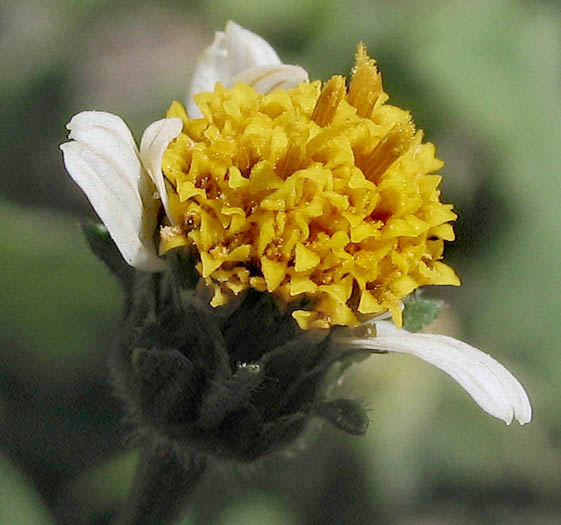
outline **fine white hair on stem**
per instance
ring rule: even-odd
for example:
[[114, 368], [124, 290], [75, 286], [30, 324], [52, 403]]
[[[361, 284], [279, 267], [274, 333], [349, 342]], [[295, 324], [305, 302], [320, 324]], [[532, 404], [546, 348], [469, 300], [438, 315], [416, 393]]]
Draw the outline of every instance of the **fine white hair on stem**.
[[487, 354], [459, 340], [444, 335], [411, 333], [394, 327], [390, 322], [381, 321], [376, 323], [376, 336], [368, 338], [339, 337], [333, 342], [339, 345], [369, 349], [379, 351], [403, 353], [416, 356], [440, 369], [457, 381], [483, 410], [509, 424], [515, 417], [522, 426], [532, 420], [532, 409], [526, 392], [520, 383], [504, 366]]

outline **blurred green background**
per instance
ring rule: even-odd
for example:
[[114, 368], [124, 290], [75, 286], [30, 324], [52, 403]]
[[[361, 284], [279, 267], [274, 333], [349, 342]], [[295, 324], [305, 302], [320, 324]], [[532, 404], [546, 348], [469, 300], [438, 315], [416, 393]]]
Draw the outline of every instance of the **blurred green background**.
[[0, 201], [1, 266], [0, 307], [0, 524], [106, 523], [127, 492], [137, 455], [127, 445], [127, 428], [121, 425], [122, 412], [107, 383], [106, 359], [119, 321], [121, 296], [116, 284], [87, 248], [77, 224], [94, 215], [85, 197], [65, 173], [58, 145], [65, 140], [65, 122], [83, 109], [101, 109], [120, 114], [139, 137], [148, 123], [162, 117], [172, 98], [182, 99], [197, 56], [229, 18], [268, 38], [285, 62], [303, 65], [314, 79], [350, 71], [356, 44], [362, 40], [378, 61], [391, 102], [410, 110], [444, 159], [444, 198], [458, 209], [457, 241], [448, 247], [448, 259], [464, 280], [461, 289], [430, 290], [450, 305], [431, 330], [455, 335], [491, 353], [516, 374], [531, 395], [535, 413], [531, 425], [507, 427], [479, 410], [453, 380], [411, 356], [374, 356], [350, 372], [340, 390], [364, 399], [371, 408], [372, 425], [364, 438], [352, 438], [330, 428], [315, 429], [286, 456], [270, 457], [256, 468], [214, 468], [199, 489], [185, 518], [185, 524], [301, 524], [561, 523], [561, 446], [559, 329], [561, 237], [561, 11], [557, 1], [286, 0], [139, 1], [121, 0], [5, 0], [0, 3], [1, 83], [0, 153], [2, 158]]

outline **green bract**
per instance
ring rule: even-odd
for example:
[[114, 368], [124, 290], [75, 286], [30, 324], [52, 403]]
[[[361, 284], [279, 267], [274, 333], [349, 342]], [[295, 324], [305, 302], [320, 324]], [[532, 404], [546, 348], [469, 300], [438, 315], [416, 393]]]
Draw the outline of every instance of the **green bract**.
[[[214, 310], [201, 295], [209, 291], [200, 284], [194, 266], [197, 261], [188, 249], [180, 248], [168, 253], [169, 270], [160, 274], [134, 273], [119, 344], [113, 357], [111, 370], [118, 393], [127, 406], [129, 419], [140, 435], [147, 435], [192, 453], [246, 462], [254, 460], [288, 445], [299, 436], [312, 416], [323, 417], [350, 434], [359, 435], [366, 431], [369, 419], [359, 401], [327, 398], [328, 384], [337, 380], [344, 366], [334, 369], [335, 374], [327, 374], [334, 364], [352, 360], [359, 354], [370, 354], [368, 350], [337, 351], [329, 347], [329, 330], [302, 331], [291, 315], [292, 311], [266, 292], [248, 291], [238, 304]], [[92, 247], [99, 245], [90, 241]]]

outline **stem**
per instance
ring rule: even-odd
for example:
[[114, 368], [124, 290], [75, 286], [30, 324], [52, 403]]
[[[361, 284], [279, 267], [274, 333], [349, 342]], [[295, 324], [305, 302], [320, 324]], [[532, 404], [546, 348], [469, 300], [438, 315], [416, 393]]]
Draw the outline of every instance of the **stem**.
[[171, 524], [178, 517], [187, 499], [194, 491], [205, 470], [206, 464], [206, 458], [193, 455], [189, 457], [185, 456], [180, 456], [171, 448], [149, 442], [144, 445], [132, 488], [127, 501], [117, 518], [112, 523], [116, 525]]

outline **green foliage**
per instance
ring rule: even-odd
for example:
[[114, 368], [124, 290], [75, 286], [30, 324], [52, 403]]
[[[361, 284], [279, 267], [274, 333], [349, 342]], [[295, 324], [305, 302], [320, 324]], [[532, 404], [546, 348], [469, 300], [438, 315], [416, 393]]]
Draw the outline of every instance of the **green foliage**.
[[88, 221], [81, 226], [89, 246], [92, 251], [107, 267], [117, 278], [126, 290], [131, 286], [134, 273], [134, 269], [126, 263], [110, 235], [107, 229], [103, 224], [93, 221]]
[[101, 332], [120, 318], [120, 300], [116, 282], [88, 250], [78, 226], [73, 219], [47, 211], [39, 212], [28, 210], [0, 201], [0, 234], [4, 244], [0, 254], [0, 263], [4, 277], [0, 293], [1, 303], [4, 307], [0, 320], [0, 333], [3, 339], [16, 342], [27, 359], [22, 359], [19, 364], [47, 373], [52, 372], [51, 364], [56, 362], [67, 367], [86, 365], [86, 360], [93, 351], [99, 355], [95, 359], [105, 359], [107, 353], [96, 348], [96, 341], [100, 340]]
[[[261, 523], [269, 525], [297, 525], [301, 522], [293, 511], [290, 510], [280, 499], [269, 493], [263, 493], [257, 492], [252, 498], [243, 498], [237, 501], [230, 507], [223, 510], [219, 519], [216, 525], [247, 525], [251, 523]], [[190, 522], [186, 521], [180, 525], [190, 525]]]
[[[80, 509], [90, 509], [101, 514], [109, 508], [116, 507], [125, 499], [134, 478], [134, 473], [139, 460], [139, 449], [132, 449], [109, 458], [92, 468], [87, 470], [69, 483], [65, 490], [62, 503], [65, 506], [74, 506]], [[78, 511], [76, 521], [80, 517]]]
[[403, 319], [403, 328], [411, 332], [418, 332], [437, 318], [443, 307], [443, 301], [423, 297], [420, 293], [410, 295], [404, 302]]
[[0, 506], [0, 523], [15, 525], [54, 525], [55, 521], [47, 509], [40, 496], [26, 478], [8, 458], [0, 453], [0, 494], [2, 494], [2, 503]]

